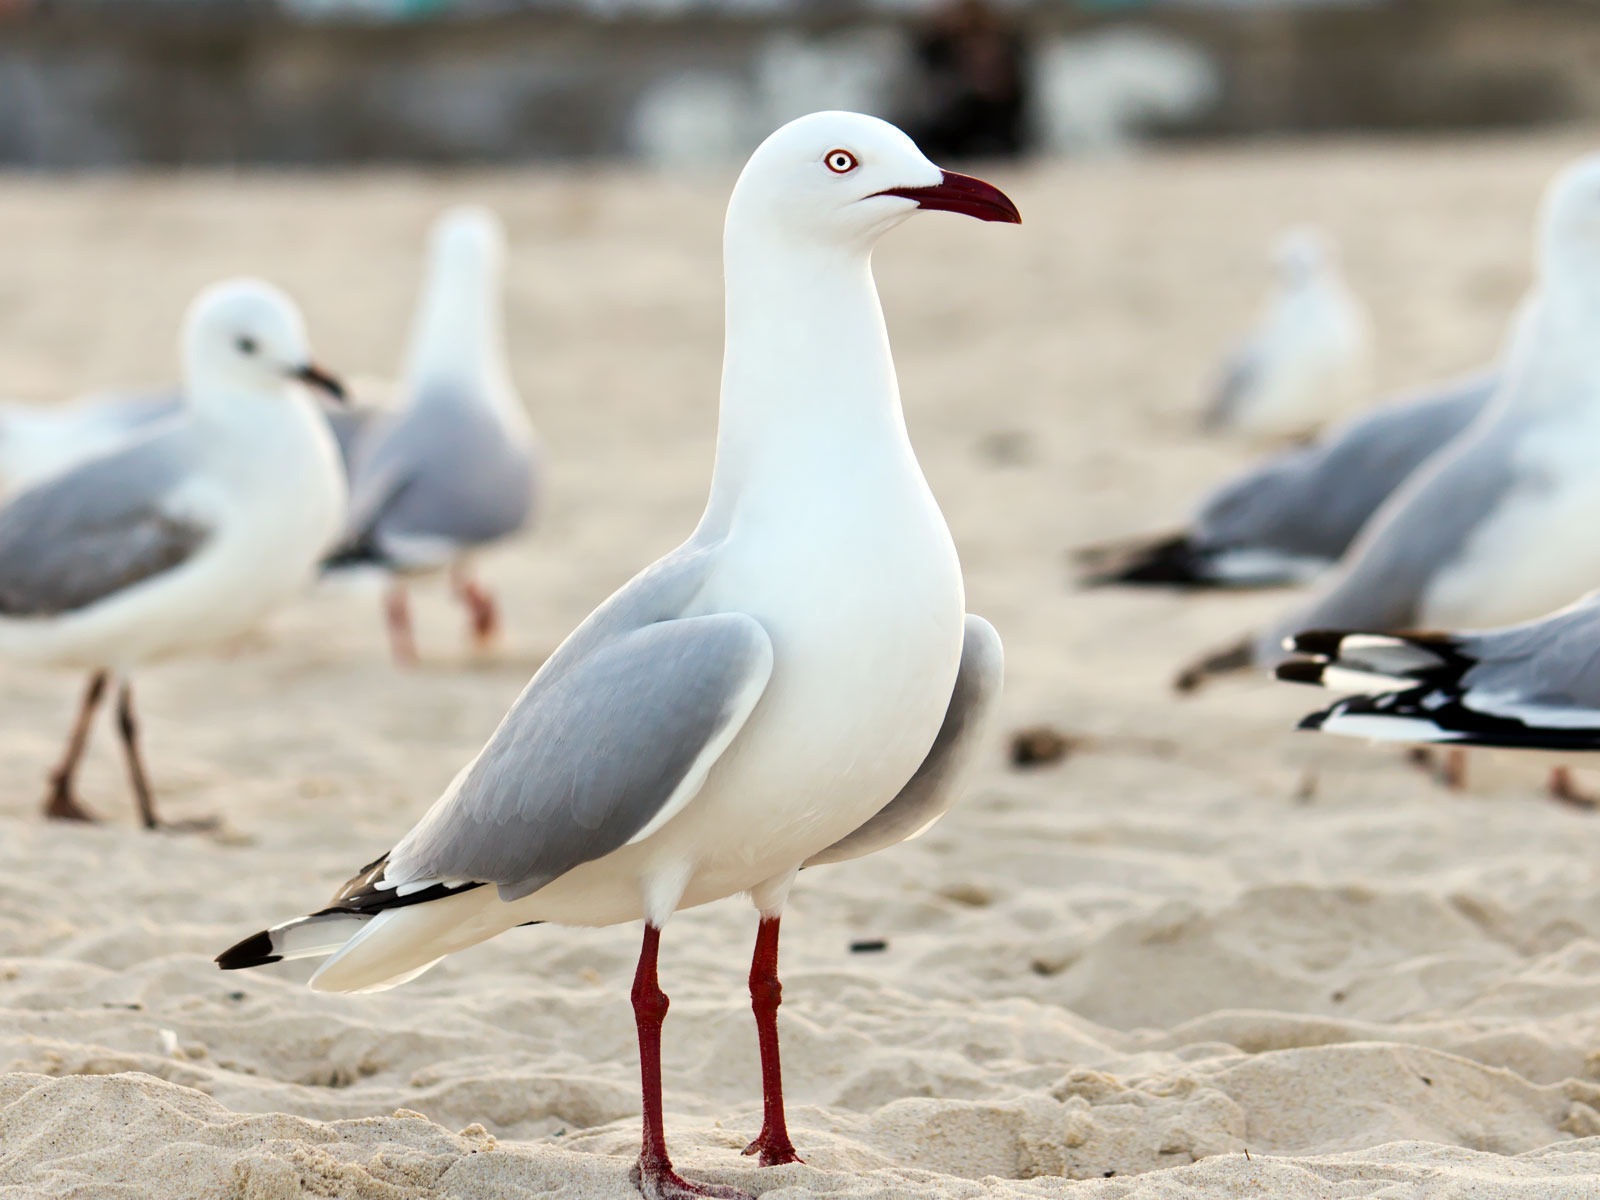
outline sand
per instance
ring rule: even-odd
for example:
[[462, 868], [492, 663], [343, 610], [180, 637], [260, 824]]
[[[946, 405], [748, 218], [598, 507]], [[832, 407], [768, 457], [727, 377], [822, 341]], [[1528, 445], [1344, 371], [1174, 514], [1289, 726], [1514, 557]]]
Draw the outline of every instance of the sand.
[[[759, 1171], [737, 1153], [759, 1124], [759, 1065], [743, 984], [754, 914], [737, 899], [679, 916], [664, 936], [668, 1133], [682, 1169], [771, 1197], [1600, 1197], [1600, 823], [1540, 798], [1534, 768], [1490, 763], [1467, 796], [1445, 795], [1388, 750], [1289, 733], [1315, 694], [1257, 680], [1178, 702], [1165, 688], [1176, 665], [1273, 614], [1288, 598], [1077, 594], [1063, 552], [1085, 540], [1171, 524], [1204, 485], [1249, 457], [1245, 447], [1196, 439], [1191, 426], [1215, 351], [1255, 310], [1269, 239], [1292, 220], [1322, 221], [1344, 242], [1351, 280], [1376, 310], [1385, 383], [1419, 382], [1484, 361], [1527, 278], [1532, 205], [1548, 173], [1589, 143], [1577, 134], [1534, 139], [1322, 144], [1179, 153], [1126, 163], [993, 171], [1027, 215], [1021, 231], [932, 216], [896, 233], [877, 261], [913, 437], [964, 555], [971, 608], [996, 622], [1009, 648], [1005, 729], [1045, 722], [1078, 740], [1064, 763], [1018, 773], [996, 745], [967, 801], [923, 840], [867, 861], [806, 873], [785, 920], [783, 1028], [792, 1133], [809, 1165]], [[371, 586], [324, 588], [237, 648], [152, 669], [140, 679], [151, 764], [171, 816], [223, 815], [218, 836], [149, 836], [135, 829], [109, 729], [101, 728], [84, 779], [85, 799], [110, 818], [100, 829], [44, 826], [34, 811], [81, 681], [5, 666], [0, 713], [0, 1070], [0, 1195], [7, 1197], [626, 1197], [639, 1117], [628, 985], [638, 930], [521, 929], [378, 997], [312, 995], [304, 963], [224, 976], [210, 956], [263, 924], [308, 910], [409, 825], [482, 741], [535, 665], [597, 600], [689, 529], [705, 496], [720, 345], [719, 220], [728, 179], [546, 173], [443, 178], [414, 174], [0, 180], [0, 391], [37, 399], [171, 375], [176, 317], [195, 287], [229, 272], [264, 272], [301, 297], [322, 358], [350, 374], [386, 374], [397, 362], [427, 219], [448, 200], [482, 198], [506, 214], [515, 244], [511, 305], [517, 373], [552, 461], [549, 511], [537, 535], [482, 562], [508, 604], [509, 640], [496, 660], [467, 656], [461, 618], [437, 585], [418, 594], [423, 668], [403, 674], [389, 664]]]

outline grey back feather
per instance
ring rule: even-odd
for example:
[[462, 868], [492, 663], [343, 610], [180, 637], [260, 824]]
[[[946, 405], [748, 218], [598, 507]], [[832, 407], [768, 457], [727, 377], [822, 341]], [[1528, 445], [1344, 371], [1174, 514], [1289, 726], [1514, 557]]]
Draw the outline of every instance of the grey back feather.
[[1453, 640], [1462, 652], [1476, 660], [1476, 664], [1462, 675], [1462, 688], [1511, 696], [1524, 703], [1600, 710], [1600, 593], [1592, 593], [1577, 604], [1546, 617], [1510, 627], [1473, 634], [1456, 635]]
[[535, 501], [536, 465], [532, 446], [510, 439], [496, 415], [482, 406], [423, 395], [402, 410], [379, 418], [361, 435], [352, 457], [350, 517], [346, 541], [383, 545], [387, 535], [439, 538], [470, 547], [513, 535], [529, 522]]
[[1351, 421], [1311, 445], [1280, 453], [1223, 485], [1205, 500], [1195, 521], [1192, 540], [1198, 549], [1231, 548], [1277, 551], [1291, 556], [1338, 560], [1379, 506], [1427, 459], [1465, 430], [1483, 410], [1497, 387], [1498, 373], [1486, 370], [1438, 389], [1386, 404]]
[[1264, 352], [1259, 338], [1251, 338], [1228, 355], [1223, 364], [1219, 378], [1201, 421], [1201, 428], [1213, 431], [1228, 428], [1236, 418], [1238, 408], [1255, 385], [1260, 373]]
[[573, 868], [617, 850], [651, 823], [719, 740], [735, 734], [757, 702], [772, 669], [772, 643], [756, 619], [741, 613], [680, 616], [704, 579], [708, 551], [690, 544], [629, 583], [588, 619], [534, 677], [479, 755], [426, 816], [391, 852], [385, 874], [389, 880], [462, 879], [498, 884], [504, 900], [524, 897]]
[[162, 425], [105, 456], [90, 459], [18, 494], [0, 509], [0, 614], [16, 617], [41, 617], [74, 611], [186, 562], [206, 542], [210, 531], [194, 519], [172, 513], [164, 505], [170, 490], [182, 480], [182, 455], [190, 432], [186, 425]]

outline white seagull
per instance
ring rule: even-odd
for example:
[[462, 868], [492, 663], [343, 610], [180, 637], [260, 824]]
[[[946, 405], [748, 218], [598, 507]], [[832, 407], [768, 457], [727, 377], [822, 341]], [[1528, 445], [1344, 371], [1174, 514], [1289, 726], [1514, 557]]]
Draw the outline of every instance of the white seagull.
[[446, 955], [531, 921], [596, 926], [644, 919], [645, 931], [633, 992], [643, 1080], [644, 1139], [633, 1177], [647, 1197], [745, 1196], [740, 1190], [689, 1184], [671, 1169], [662, 1128], [659, 1040], [667, 1003], [655, 975], [659, 934], [674, 911], [747, 892], [761, 915], [750, 980], [763, 1063], [764, 1127], [747, 1150], [766, 1164], [798, 1161], [784, 1124], [776, 1028], [778, 919], [799, 868], [863, 855], [921, 832], [951, 805], [992, 721], [1003, 668], [999, 640], [990, 624], [966, 613], [961, 569], [950, 535], [907, 438], [890, 349], [869, 260], [878, 238], [920, 209], [948, 210], [990, 221], [1019, 222], [1016, 207], [992, 185], [936, 168], [899, 129], [869, 116], [827, 111], [782, 126], [755, 151], [733, 190], [725, 224], [726, 344], [716, 461], [707, 509], [691, 537], [600, 605], [541, 668], [483, 748], [415, 827], [338, 891], [329, 908], [252, 936], [218, 957], [224, 969], [331, 954], [310, 981], [319, 991], [381, 990], [413, 978]]
[[472, 552], [522, 531], [532, 519], [538, 481], [534, 432], [510, 376], [504, 345], [501, 304], [505, 236], [494, 213], [479, 207], [457, 207], [440, 216], [432, 233], [429, 271], [414, 324], [400, 407], [377, 417], [358, 435], [351, 456], [351, 507], [344, 543], [329, 562], [330, 568], [372, 563], [392, 575], [385, 605], [392, 651], [399, 662], [415, 661], [406, 577], [448, 568], [454, 593], [469, 610], [475, 643], [487, 646], [499, 629], [494, 597], [471, 577], [468, 562]]
[[1366, 401], [1371, 384], [1373, 351], [1370, 320], [1364, 307], [1342, 280], [1332, 242], [1316, 229], [1296, 228], [1282, 235], [1274, 254], [1276, 286], [1267, 309], [1250, 335], [1226, 360], [1220, 381], [1201, 422], [1206, 429], [1239, 434], [1254, 440], [1273, 441], [1304, 438]]
[[147, 662], [237, 635], [305, 588], [342, 524], [346, 491], [334, 439], [305, 385], [341, 395], [338, 384], [313, 365], [301, 315], [285, 294], [257, 280], [236, 280], [209, 287], [190, 305], [182, 338], [185, 407], [97, 455], [20, 493], [0, 508], [0, 655], [20, 661], [89, 670], [92, 674], [62, 760], [51, 776], [44, 812], [53, 818], [93, 820], [75, 796], [74, 777], [96, 709], [112, 676], [120, 678], [119, 725], [142, 821], [148, 829], [160, 825], [138, 747], [129, 671]]
[[1214, 674], [1253, 665], [1271, 669], [1284, 656], [1284, 640], [1305, 630], [1483, 629], [1533, 619], [1562, 607], [1600, 584], [1600, 478], [1592, 458], [1600, 436], [1600, 154], [1567, 167], [1548, 187], [1541, 208], [1537, 284], [1514, 320], [1498, 389], [1474, 423], [1412, 476], [1380, 507], [1339, 565], [1308, 603], [1297, 606], [1267, 631], [1188, 669], [1178, 681], [1184, 691]]

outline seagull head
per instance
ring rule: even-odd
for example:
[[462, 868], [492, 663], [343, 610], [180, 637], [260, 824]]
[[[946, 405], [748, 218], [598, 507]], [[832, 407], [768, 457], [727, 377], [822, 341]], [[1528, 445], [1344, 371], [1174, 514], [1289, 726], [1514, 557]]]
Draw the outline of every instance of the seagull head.
[[1334, 258], [1334, 249], [1329, 239], [1322, 231], [1310, 226], [1298, 226], [1285, 231], [1279, 238], [1273, 251], [1273, 262], [1279, 277], [1286, 284], [1305, 282], [1319, 275]]
[[728, 208], [729, 235], [755, 230], [785, 240], [869, 250], [878, 237], [919, 210], [948, 211], [988, 221], [1021, 223], [1016, 205], [1000, 190], [982, 180], [943, 170], [928, 160], [905, 133], [883, 120], [860, 114], [832, 111], [800, 117], [775, 131], [756, 149], [740, 176]]
[[299, 309], [285, 293], [263, 281], [237, 278], [205, 288], [191, 304], [184, 322], [183, 347], [186, 376], [195, 393], [203, 394], [212, 387], [249, 391], [277, 391], [290, 379], [319, 389], [335, 400], [344, 401], [344, 386], [312, 361], [307, 333]]
[[489, 208], [476, 205], [459, 205], [446, 210], [435, 221], [430, 232], [430, 258], [436, 268], [447, 270], [459, 269], [481, 277], [498, 270], [504, 258], [506, 242], [503, 226], [495, 213]]

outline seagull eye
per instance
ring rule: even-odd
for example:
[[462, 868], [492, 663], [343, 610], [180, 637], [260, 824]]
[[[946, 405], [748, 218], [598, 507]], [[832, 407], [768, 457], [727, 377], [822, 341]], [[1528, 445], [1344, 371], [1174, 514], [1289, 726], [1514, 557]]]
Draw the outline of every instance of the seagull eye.
[[257, 351], [258, 347], [257, 342], [253, 338], [246, 336], [241, 336], [236, 339], [235, 345], [237, 350], [241, 353], [247, 355], [254, 355]]
[[849, 151], [842, 149], [835, 149], [828, 152], [824, 159], [829, 170], [838, 174], [846, 174], [855, 169], [859, 164], [857, 158]]

